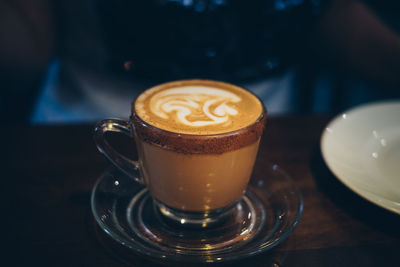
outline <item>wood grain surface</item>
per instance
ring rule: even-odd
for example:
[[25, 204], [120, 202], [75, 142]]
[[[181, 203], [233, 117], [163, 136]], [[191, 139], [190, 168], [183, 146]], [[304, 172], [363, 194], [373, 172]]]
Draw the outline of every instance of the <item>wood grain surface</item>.
[[[111, 240], [97, 227], [90, 210], [90, 195], [94, 183], [109, 164], [105, 158], [98, 153], [92, 140], [93, 125], [60, 125], [56, 126], [12, 126], [2, 129], [1, 139], [3, 144], [1, 181], [2, 209], [2, 232], [4, 245], [2, 260], [9, 264], [1, 266], [136, 266], [181, 265], [177, 263], [155, 262], [128, 251]], [[304, 202], [304, 213], [298, 226], [285, 242], [271, 251], [244, 260], [222, 264], [226, 266], [398, 266], [400, 246], [400, 216], [386, 211], [364, 200], [342, 185], [330, 172], [322, 160], [319, 148], [320, 134], [331, 117], [325, 116], [306, 116], [304, 117], [273, 117], [268, 120], [258, 156], [276, 163], [291, 176], [300, 189]], [[110, 140], [119, 150], [135, 159], [136, 154], [133, 141], [126, 137], [111, 134]]]

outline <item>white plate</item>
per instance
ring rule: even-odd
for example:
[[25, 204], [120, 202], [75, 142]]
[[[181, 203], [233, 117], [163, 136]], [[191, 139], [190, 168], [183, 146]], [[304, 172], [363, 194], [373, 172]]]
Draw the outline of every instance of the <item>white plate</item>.
[[322, 155], [329, 168], [342, 183], [361, 196], [370, 201], [390, 211], [400, 214], [400, 101], [393, 101], [391, 102], [382, 102], [365, 105], [352, 109], [338, 116], [330, 122], [324, 131], [321, 138], [321, 147]]

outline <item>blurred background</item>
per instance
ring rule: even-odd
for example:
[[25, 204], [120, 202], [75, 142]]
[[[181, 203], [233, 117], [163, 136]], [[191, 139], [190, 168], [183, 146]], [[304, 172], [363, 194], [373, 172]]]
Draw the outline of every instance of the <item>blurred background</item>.
[[2, 124], [17, 123], [36, 124], [92, 122], [108, 117], [129, 118], [131, 101], [144, 90], [159, 83], [180, 79], [202, 78], [220, 80], [240, 85], [252, 91], [262, 99], [271, 115], [324, 113], [335, 114], [353, 106], [377, 100], [400, 99], [400, 1], [358, 0], [143, 0], [78, 0], [62, 1], [40, 0], [35, 1], [13, 0], [0, 0], [0, 102], [1, 120]]

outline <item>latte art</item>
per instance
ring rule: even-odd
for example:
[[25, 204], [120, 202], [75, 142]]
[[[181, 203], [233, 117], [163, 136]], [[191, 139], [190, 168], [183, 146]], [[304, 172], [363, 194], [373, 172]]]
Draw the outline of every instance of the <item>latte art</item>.
[[197, 127], [221, 124], [230, 123], [229, 116], [235, 116], [240, 112], [235, 108], [229, 104], [241, 101], [241, 98], [234, 94], [221, 89], [196, 86], [190, 86], [192, 87], [174, 88], [157, 93], [153, 95], [150, 102], [150, 106], [152, 113], [153, 113], [161, 118], [168, 119], [173, 116], [176, 116], [175, 121], [188, 126]]
[[204, 80], [187, 80], [162, 84], [145, 91], [138, 97], [134, 104], [135, 112], [142, 120], [149, 124], [158, 128], [172, 132], [187, 134], [203, 135], [224, 133], [234, 131], [245, 127], [255, 122], [263, 112], [263, 107], [261, 102], [254, 95], [242, 88], [227, 83]]

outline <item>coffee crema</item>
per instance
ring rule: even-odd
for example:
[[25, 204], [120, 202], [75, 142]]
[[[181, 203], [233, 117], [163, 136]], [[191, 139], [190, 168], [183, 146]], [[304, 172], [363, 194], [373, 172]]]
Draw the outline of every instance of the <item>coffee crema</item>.
[[172, 132], [185, 134], [204, 135], [216, 134], [232, 132], [250, 125], [256, 121], [263, 112], [263, 106], [259, 99], [249, 92], [237, 86], [221, 82], [205, 80], [187, 80], [167, 83], [156, 86], [146, 91], [139, 96], [134, 104], [135, 113], [145, 122], [160, 129]]

